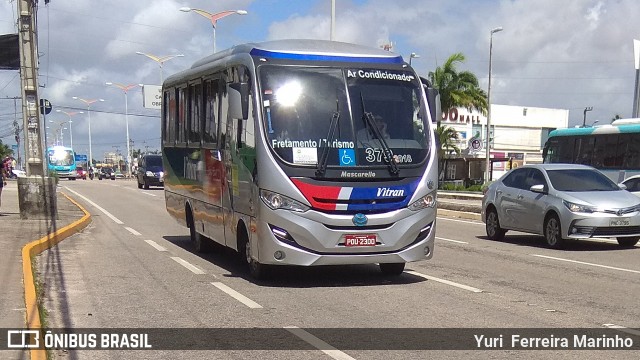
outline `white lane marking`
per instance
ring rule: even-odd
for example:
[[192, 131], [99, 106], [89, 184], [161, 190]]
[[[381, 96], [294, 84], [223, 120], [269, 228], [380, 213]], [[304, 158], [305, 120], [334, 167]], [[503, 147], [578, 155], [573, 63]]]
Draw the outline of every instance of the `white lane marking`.
[[124, 223], [106, 210], [101, 207], [84, 196], [73, 190], [72, 190], [65, 186], [64, 188], [68, 191], [83, 199], [84, 200], [102, 212], [107, 216], [113, 220], [116, 224], [120, 224], [120, 225], [124, 224]]
[[468, 224], [483, 225], [484, 227], [484, 223], [480, 221], [473, 221], [461, 220], [453, 218], [439, 217], [438, 215], [437, 219], [440, 220], [445, 220], [457, 222], [468, 223]]
[[623, 326], [612, 324], [604, 324], [602, 325], [608, 328], [619, 330], [619, 331], [635, 335], [640, 336], [640, 331], [628, 328]]
[[146, 192], [143, 191], [142, 193], [146, 195], [156, 197], [157, 195]]
[[435, 239], [451, 242], [463, 244], [468, 244], [468, 242], [456, 240], [444, 238], [439, 237], [435, 237]]
[[262, 306], [233, 289], [226, 285], [220, 282], [212, 282], [211, 284], [232, 297], [239, 301], [248, 307], [255, 309], [262, 308]]
[[409, 270], [404, 272], [407, 273], [424, 278], [428, 280], [430, 280], [453, 286], [459, 288], [469, 291], [477, 293], [481, 293], [484, 291], [483, 290], [462, 284], [461, 284], [447, 280], [427, 275], [414, 271]]
[[145, 240], [146, 244], [147, 243], [156, 249], [156, 250], [161, 251], [167, 251], [167, 249], [161, 246], [154, 241], [152, 240]]
[[205, 272], [193, 265], [179, 257], [171, 257], [171, 259], [172, 259], [186, 268], [195, 274], [205, 274]]
[[354, 358], [339, 350], [320, 339], [308, 332], [295, 326], [285, 326], [284, 328], [301, 339], [308, 343], [332, 358], [338, 360], [355, 360]]
[[125, 229], [127, 230], [131, 233], [136, 236], [140, 236], [143, 235], [132, 228], [130, 227], [126, 227], [125, 225]]
[[622, 268], [603, 265], [585, 262], [567, 259], [548, 256], [535, 254], [531, 254], [531, 256], [539, 257], [549, 259], [573, 263], [598, 267], [615, 270], [628, 272], [640, 274], [640, 271]]

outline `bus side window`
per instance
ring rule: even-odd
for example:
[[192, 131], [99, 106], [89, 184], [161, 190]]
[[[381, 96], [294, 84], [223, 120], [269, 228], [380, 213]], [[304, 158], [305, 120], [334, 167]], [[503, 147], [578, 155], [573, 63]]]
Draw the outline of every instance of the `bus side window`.
[[204, 82], [204, 110], [205, 114], [202, 134], [204, 143], [216, 145], [217, 144], [218, 136], [218, 117], [219, 103], [218, 99], [219, 95], [219, 79], [209, 79]]

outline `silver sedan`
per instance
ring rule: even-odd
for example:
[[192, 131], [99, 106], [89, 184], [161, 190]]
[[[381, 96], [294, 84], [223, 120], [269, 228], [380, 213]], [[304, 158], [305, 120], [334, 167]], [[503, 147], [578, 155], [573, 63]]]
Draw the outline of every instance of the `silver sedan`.
[[491, 239], [500, 240], [508, 230], [512, 230], [543, 235], [548, 245], [553, 248], [562, 248], [566, 240], [572, 239], [576, 240], [592, 238], [617, 238], [618, 243], [624, 247], [634, 247], [640, 238], [640, 199], [627, 191], [594, 168], [585, 165], [565, 164], [537, 164], [523, 166], [509, 172], [488, 187], [483, 198], [482, 211], [482, 219], [485, 223], [487, 236]]

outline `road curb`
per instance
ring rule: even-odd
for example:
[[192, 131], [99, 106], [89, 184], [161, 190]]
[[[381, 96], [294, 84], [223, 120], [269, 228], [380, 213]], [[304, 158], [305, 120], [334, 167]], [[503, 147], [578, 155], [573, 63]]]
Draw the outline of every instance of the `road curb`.
[[439, 216], [443, 216], [453, 218], [459, 218], [464, 219], [481, 221], [481, 214], [477, 213], [460, 211], [451, 210], [438, 208], [437, 211], [437, 215]]
[[[62, 228], [39, 239], [26, 244], [22, 249], [22, 255], [23, 275], [26, 315], [26, 325], [29, 330], [37, 330], [41, 329], [40, 315], [38, 307], [37, 295], [35, 285], [33, 271], [31, 264], [32, 257], [37, 255], [59, 243], [66, 238], [84, 229], [91, 221], [91, 216], [87, 210], [65, 193], [61, 192], [64, 196], [80, 209], [84, 214], [80, 219]], [[30, 349], [30, 357], [32, 360], [47, 359], [46, 350], [42, 349]]]

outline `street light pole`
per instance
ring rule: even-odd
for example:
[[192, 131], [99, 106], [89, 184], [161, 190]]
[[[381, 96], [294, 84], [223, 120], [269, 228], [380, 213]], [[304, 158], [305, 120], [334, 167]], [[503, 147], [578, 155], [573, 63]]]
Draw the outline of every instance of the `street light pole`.
[[593, 109], [593, 107], [585, 107], [583, 114], [583, 126], [582, 126], [583, 128], [586, 127], [586, 114], [588, 111], [592, 111]]
[[217, 20], [227, 16], [235, 14], [242, 15], [246, 15], [248, 11], [244, 10], [228, 10], [213, 14], [204, 10], [187, 7], [183, 7], [178, 10], [185, 12], [189, 12], [192, 11], [210, 20], [212, 24], [213, 30], [213, 53], [217, 52], [216, 51], [216, 26]]
[[92, 104], [99, 101], [103, 102], [105, 100], [103, 99], [91, 99], [89, 100], [74, 96], [73, 99], [79, 100], [83, 102], [87, 105], [88, 118], [88, 122], [89, 144], [89, 167], [91, 167], [93, 163], [92, 151], [91, 132], [91, 114], [90, 110], [91, 104]]
[[158, 63], [160, 68], [160, 85], [162, 85], [163, 81], [163, 63], [167, 61], [176, 57], [181, 57], [185, 56], [183, 54], [179, 54], [163, 56], [158, 56], [151, 54], [141, 52], [137, 51], [136, 54], [145, 56]]
[[333, 41], [335, 40], [335, 0], [331, 0], [331, 15], [330, 34], [330, 40]]
[[79, 112], [68, 112], [61, 110], [57, 109], [56, 112], [58, 112], [63, 113], [67, 115], [69, 119], [68, 122], [69, 122], [70, 138], [70, 147], [73, 148], [72, 125], [72, 121], [71, 118], [72, 116], [80, 113], [81, 114], [85, 113], [81, 111]]
[[128, 91], [140, 85], [137, 84], [124, 85], [117, 83], [107, 82], [106, 85], [111, 85], [115, 86], [119, 88], [124, 92], [125, 102], [125, 111], [126, 133], [127, 161], [126, 159], [128, 175], [129, 177], [131, 174], [131, 161], [132, 159], [130, 149], [129, 123], [128, 122]]
[[485, 176], [485, 183], [491, 182], [491, 164], [490, 160], [491, 136], [491, 83], [492, 61], [492, 39], [494, 33], [502, 31], [503, 29], [502, 27], [498, 27], [490, 30], [490, 40], [489, 63], [488, 85], [487, 100], [487, 106], [488, 104], [487, 112], [486, 145], [486, 153]]
[[415, 53], [416, 52], [412, 52], [410, 55], [409, 61], [409, 65], [413, 64], [412, 63], [412, 59], [414, 58], [418, 58], [421, 56]]

